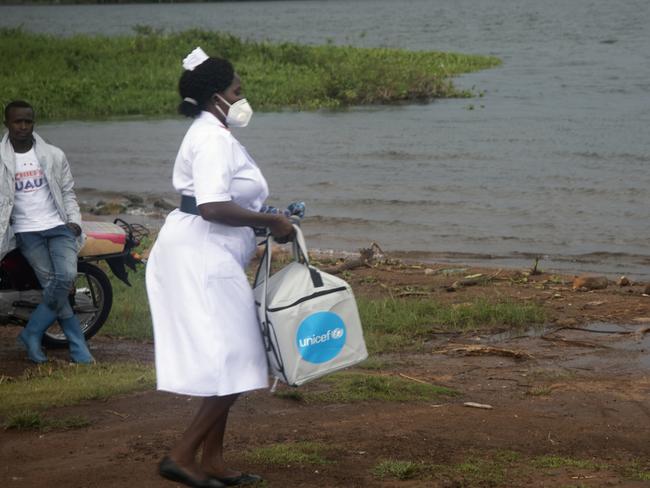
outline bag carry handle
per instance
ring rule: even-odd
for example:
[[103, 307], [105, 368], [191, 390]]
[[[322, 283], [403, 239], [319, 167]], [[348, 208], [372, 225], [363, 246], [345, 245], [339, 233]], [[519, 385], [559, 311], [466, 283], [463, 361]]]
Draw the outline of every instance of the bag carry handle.
[[[272, 247], [274, 241], [273, 236], [269, 233], [265, 242], [265, 248], [254, 282], [254, 287], [257, 287], [263, 278], [261, 305], [266, 314], [267, 292], [268, 279], [271, 275]], [[295, 235], [293, 243], [294, 259], [297, 262], [301, 262], [301, 257], [303, 263], [308, 267], [315, 287], [323, 286], [322, 279], [317, 270], [309, 266], [308, 252], [302, 231], [298, 225], [293, 224]]]
[[[257, 287], [263, 278], [265, 282], [271, 275], [272, 246], [275, 241], [272, 235], [268, 233], [265, 241], [261, 242], [266, 246], [260, 262], [254, 281], [253, 287]], [[298, 225], [293, 224], [295, 235], [292, 244], [293, 260], [310, 267], [310, 270], [318, 271], [309, 266], [309, 258], [306, 244], [303, 233]], [[264, 295], [266, 295], [266, 288], [265, 291]]]
[[285, 383], [289, 383], [286, 375], [283, 361], [279, 352], [275, 347], [271, 336], [272, 332], [277, 343], [277, 337], [275, 337], [275, 332], [270, 326], [270, 321], [267, 310], [267, 286], [270, 275], [271, 267], [271, 250], [273, 241], [272, 237], [269, 233], [265, 242], [265, 250], [261, 260], [255, 280], [255, 286], [259, 284], [260, 275], [263, 275], [262, 293], [260, 301], [260, 305], [264, 318], [261, 322], [261, 330], [263, 342], [266, 351], [272, 353], [276, 363], [278, 371], [283, 375]]
[[[280, 353], [274, 346], [273, 338], [277, 343], [277, 337], [275, 337], [275, 331], [271, 328], [267, 308], [268, 280], [271, 274], [272, 248], [274, 241], [272, 234], [268, 233], [265, 243], [265, 248], [254, 282], [254, 287], [258, 286], [261, 278], [263, 279], [260, 306], [265, 318], [261, 323], [261, 329], [264, 346], [266, 351], [272, 353], [276, 363], [278, 371], [282, 374], [285, 382], [289, 382], [285, 372], [284, 363]], [[308, 256], [305, 242], [299, 227], [293, 224], [295, 235], [293, 248], [295, 261], [299, 261], [301, 252], [305, 263], [308, 263]]]
[[[262, 279], [262, 292], [260, 302], [260, 306], [264, 315], [264, 319], [261, 324], [261, 329], [265, 350], [272, 353], [276, 363], [278, 371], [282, 374], [285, 382], [289, 383], [285, 370], [283, 361], [280, 353], [274, 346], [272, 335], [276, 342], [275, 331], [271, 328], [267, 308], [268, 279], [271, 275], [272, 247], [274, 241], [273, 237], [269, 232], [265, 242], [265, 249], [257, 271], [254, 283], [254, 287], [258, 286]], [[304, 236], [299, 226], [294, 224], [293, 256], [295, 261], [305, 265], [309, 269], [312, 281], [315, 287], [323, 286], [323, 282], [318, 270], [310, 266], [307, 248]]]
[[300, 227], [294, 224], [295, 236], [292, 245], [294, 256], [294, 260], [300, 262], [302, 257], [302, 262], [309, 266], [309, 259], [308, 252], [304, 236]]

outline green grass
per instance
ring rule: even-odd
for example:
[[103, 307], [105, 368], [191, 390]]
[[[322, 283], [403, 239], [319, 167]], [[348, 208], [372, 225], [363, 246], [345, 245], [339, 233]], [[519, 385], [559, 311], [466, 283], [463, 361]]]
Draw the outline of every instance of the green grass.
[[275, 396], [279, 398], [300, 402], [305, 400], [305, 395], [304, 397], [303, 391], [296, 388], [292, 388], [290, 389], [282, 389], [274, 393]]
[[361, 363], [357, 365], [357, 368], [368, 370], [383, 370], [387, 369], [391, 367], [391, 363], [387, 360], [376, 357], [370, 357]]
[[425, 468], [423, 464], [410, 461], [404, 461], [394, 460], [383, 460], [374, 467], [372, 471], [373, 475], [377, 478], [384, 479], [389, 478], [393, 479], [406, 480], [417, 477]]
[[[369, 299], [359, 296], [357, 300], [366, 342], [371, 354], [417, 348], [436, 331], [464, 331], [494, 328], [524, 328], [545, 322], [545, 315], [541, 306], [530, 303], [477, 301], [457, 306], [443, 305], [429, 299]], [[106, 323], [99, 333], [120, 337], [139, 340], [152, 340], [153, 333], [145, 286], [144, 267], [139, 267], [137, 273], [129, 272], [129, 278], [133, 287], [128, 287], [109, 274], [114, 290], [114, 299], [113, 308]], [[365, 367], [369, 369], [381, 369], [381, 365], [369, 361]]]
[[[460, 461], [447, 464], [434, 464], [422, 459], [381, 459], [370, 471], [375, 478], [386, 480], [392, 479], [401, 480], [435, 480], [446, 486], [479, 487], [502, 487], [519, 486], [531, 479], [548, 479], [548, 469], [555, 469], [566, 475], [570, 475], [578, 470], [584, 474], [596, 474], [606, 469], [610, 474], [616, 473], [623, 479], [639, 481], [650, 481], [650, 471], [638, 461], [610, 464], [598, 459], [585, 460], [555, 455], [548, 455], [536, 457], [527, 457], [517, 452], [505, 450], [479, 453], [471, 451], [469, 455]], [[584, 486], [579, 484], [557, 484], [563, 487]]]
[[507, 472], [511, 462], [498, 457], [491, 459], [487, 459], [476, 457], [469, 457], [463, 462], [455, 466], [453, 470], [457, 476], [461, 476], [467, 482], [469, 486], [476, 486], [482, 484], [489, 486], [496, 486], [504, 483], [507, 478]]
[[361, 297], [357, 301], [368, 349], [372, 353], [384, 352], [416, 347], [431, 337], [434, 332], [465, 331], [494, 328], [503, 328], [518, 329], [545, 322], [545, 314], [541, 306], [530, 303], [519, 303], [512, 301], [502, 301], [492, 302], [482, 299], [469, 303], [455, 306], [443, 305], [429, 299], [376, 299], [372, 300]]
[[39, 412], [47, 408], [77, 404], [87, 400], [104, 399], [115, 395], [153, 388], [155, 381], [155, 374], [152, 366], [143, 365], [135, 363], [109, 363], [85, 366], [77, 365], [68, 365], [58, 368], [51, 365], [43, 365], [30, 370], [22, 377], [14, 381], [3, 382], [0, 386], [0, 416], [10, 417], [29, 411]]
[[144, 266], [139, 266], [136, 272], [129, 271], [129, 280], [131, 287], [124, 284], [109, 272], [107, 272], [113, 288], [113, 307], [106, 322], [99, 333], [112, 336], [140, 340], [153, 340], [153, 329], [145, 284], [145, 271]]
[[526, 393], [527, 395], [532, 396], [547, 396], [551, 394], [553, 390], [549, 387], [541, 386], [537, 386], [529, 389]]
[[436, 479], [450, 486], [488, 486], [492, 487], [499, 486], [508, 486], [508, 481], [512, 479], [512, 475], [517, 475], [517, 468], [519, 461], [519, 455], [510, 451], [499, 451], [489, 456], [469, 456], [460, 462], [446, 465], [428, 463], [423, 461], [403, 460], [382, 460], [372, 468], [373, 476], [380, 479], [389, 479], [408, 480], [412, 479], [427, 480]]
[[633, 480], [644, 481], [650, 481], [650, 465], [647, 461], [643, 463], [639, 460], [635, 460], [627, 465], [624, 470], [624, 475], [628, 478]]
[[289, 442], [252, 449], [246, 455], [247, 460], [253, 463], [265, 465], [287, 466], [296, 465], [322, 465], [332, 463], [327, 459], [326, 454], [333, 449], [324, 444], [313, 442], [297, 442], [293, 443]]
[[415, 382], [395, 376], [388, 376], [350, 372], [342, 372], [322, 378], [315, 384], [314, 389], [300, 391], [301, 397], [292, 399], [300, 400], [310, 403], [346, 403], [380, 401], [393, 402], [437, 401], [443, 396], [453, 396], [457, 394], [454, 390], [439, 386]]
[[[129, 281], [132, 286], [128, 286], [114, 276], [106, 264], [100, 262], [100, 265], [107, 274], [112, 285], [113, 291], [113, 306], [110, 314], [100, 333], [113, 336], [139, 340], [153, 340], [153, 329], [146, 290], [145, 277], [145, 264], [136, 265], [136, 272], [127, 268]], [[135, 251], [141, 253], [151, 248], [155, 240], [155, 236], [144, 236]]]
[[567, 467], [583, 469], [596, 470], [606, 468], [606, 466], [600, 463], [590, 460], [577, 459], [555, 455], [546, 455], [534, 459], [533, 463], [536, 467], [543, 468], [569, 468]]
[[24, 430], [37, 430], [45, 432], [53, 430], [68, 430], [81, 428], [89, 426], [91, 423], [88, 418], [81, 416], [71, 416], [56, 418], [49, 418], [38, 412], [28, 410], [24, 412], [19, 413], [9, 416], [5, 424], [5, 429]]
[[445, 97], [468, 97], [471, 93], [456, 89], [450, 80], [453, 76], [496, 66], [501, 62], [494, 57], [436, 52], [419, 52], [382, 48], [357, 48], [346, 46], [310, 46], [287, 43], [254, 42], [240, 39], [229, 34], [196, 30], [167, 34], [142, 25], [132, 36], [111, 37], [80, 35], [61, 37], [28, 33], [18, 28], [0, 28], [0, 47], [4, 57], [13, 63], [0, 63], [0, 84], [3, 88], [0, 101], [4, 104], [13, 99], [26, 99], [34, 105], [40, 119], [99, 118], [113, 116], [167, 116], [175, 113], [179, 100], [177, 88], [182, 58], [199, 44], [210, 54], [230, 59], [243, 79], [245, 94], [255, 109], [265, 111], [288, 108], [302, 110], [421, 100]]

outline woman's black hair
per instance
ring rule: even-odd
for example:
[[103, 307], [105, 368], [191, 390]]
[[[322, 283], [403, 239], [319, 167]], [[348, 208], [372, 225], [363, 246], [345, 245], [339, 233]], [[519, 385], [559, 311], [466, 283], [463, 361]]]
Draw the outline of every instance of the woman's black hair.
[[193, 71], [188, 70], [184, 71], [179, 81], [179, 93], [182, 100], [178, 107], [179, 114], [194, 118], [198, 116], [207, 102], [215, 92], [220, 93], [230, 86], [234, 79], [234, 69], [231, 63], [225, 59], [210, 57], [198, 66]]

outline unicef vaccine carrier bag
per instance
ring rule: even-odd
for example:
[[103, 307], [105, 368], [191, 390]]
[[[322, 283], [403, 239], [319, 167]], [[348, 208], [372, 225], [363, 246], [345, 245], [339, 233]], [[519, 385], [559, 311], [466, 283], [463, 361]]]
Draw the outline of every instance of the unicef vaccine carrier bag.
[[368, 358], [356, 303], [350, 286], [344, 280], [321, 271], [309, 264], [307, 249], [300, 227], [295, 226], [296, 236], [294, 243], [294, 261], [271, 276], [271, 250], [273, 241], [270, 235], [267, 240], [265, 252], [260, 263], [255, 282], [254, 291], [263, 336], [271, 371], [274, 376], [292, 386], [298, 386], [329, 373], [351, 366]]

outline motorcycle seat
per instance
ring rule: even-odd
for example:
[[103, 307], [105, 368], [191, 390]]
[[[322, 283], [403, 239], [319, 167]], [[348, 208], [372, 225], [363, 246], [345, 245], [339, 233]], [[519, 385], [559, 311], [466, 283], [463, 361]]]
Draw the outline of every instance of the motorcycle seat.
[[115, 223], [95, 221], [82, 221], [82, 229], [87, 238], [79, 254], [80, 257], [98, 256], [121, 253], [124, 249], [127, 237], [124, 229]]

